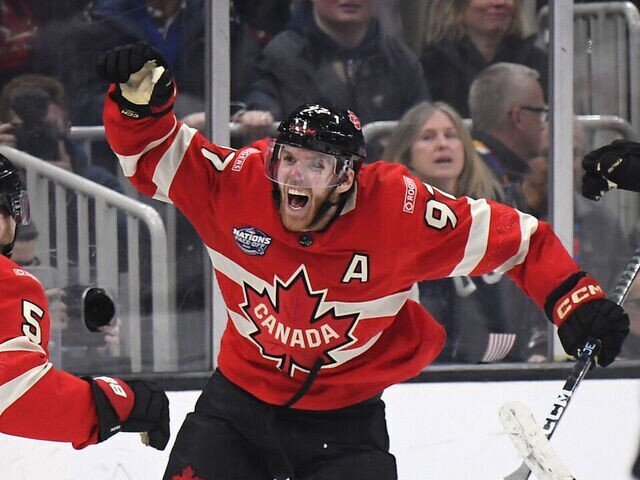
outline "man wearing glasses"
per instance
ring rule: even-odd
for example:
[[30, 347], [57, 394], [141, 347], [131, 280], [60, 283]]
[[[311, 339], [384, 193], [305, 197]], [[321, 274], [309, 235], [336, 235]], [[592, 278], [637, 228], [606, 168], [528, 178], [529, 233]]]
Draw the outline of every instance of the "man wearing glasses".
[[537, 71], [523, 65], [502, 62], [494, 64], [481, 72], [474, 80], [470, 90], [469, 103], [476, 147], [481, 156], [503, 184], [520, 183], [529, 172], [528, 160], [538, 156], [547, 144], [547, 123], [548, 111]]

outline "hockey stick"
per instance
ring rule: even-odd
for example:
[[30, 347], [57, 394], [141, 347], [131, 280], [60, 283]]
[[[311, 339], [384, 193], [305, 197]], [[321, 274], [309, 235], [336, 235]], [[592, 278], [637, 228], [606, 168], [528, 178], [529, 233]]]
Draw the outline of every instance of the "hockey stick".
[[[506, 476], [503, 480], [527, 480], [534, 469], [539, 480], [561, 480], [574, 478], [561, 475], [568, 473], [553, 451], [548, 441], [552, 436], [558, 423], [563, 415], [576, 389], [590, 368], [599, 348], [599, 343], [591, 339], [587, 339], [571, 372], [556, 399], [550, 413], [546, 418], [543, 427], [538, 427], [527, 408], [521, 404], [523, 408], [515, 408], [511, 403], [501, 407], [500, 415], [506, 430], [517, 449], [524, 458], [524, 462], [512, 473]], [[623, 303], [640, 269], [640, 246], [638, 246], [625, 269], [620, 276], [610, 300], [620, 305]], [[553, 476], [555, 471], [558, 476]]]

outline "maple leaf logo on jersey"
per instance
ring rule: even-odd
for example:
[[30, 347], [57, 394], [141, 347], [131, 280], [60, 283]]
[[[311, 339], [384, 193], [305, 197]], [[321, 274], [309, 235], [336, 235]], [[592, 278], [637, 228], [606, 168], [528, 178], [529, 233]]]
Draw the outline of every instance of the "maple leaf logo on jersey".
[[322, 366], [337, 363], [330, 353], [358, 340], [352, 334], [359, 314], [337, 315], [334, 307], [328, 308], [323, 304], [327, 290], [312, 291], [306, 270], [303, 266], [285, 283], [276, 277], [274, 287], [275, 294], [273, 302], [266, 289], [259, 291], [245, 283], [245, 303], [240, 306], [257, 330], [249, 335], [258, 346], [264, 357], [275, 361], [279, 369], [292, 376], [299, 370], [308, 373], [319, 360]]

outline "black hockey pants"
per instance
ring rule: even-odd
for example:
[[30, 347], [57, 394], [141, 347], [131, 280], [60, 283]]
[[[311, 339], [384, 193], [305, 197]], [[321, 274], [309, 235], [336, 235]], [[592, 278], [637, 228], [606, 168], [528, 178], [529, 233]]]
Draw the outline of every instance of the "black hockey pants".
[[305, 411], [267, 405], [230, 382], [217, 370], [212, 376], [198, 400], [194, 412], [188, 414], [179, 432], [170, 456], [163, 480], [187, 478], [211, 480], [397, 480], [395, 457], [388, 452], [389, 446], [384, 403], [379, 397], [342, 409], [329, 411]]

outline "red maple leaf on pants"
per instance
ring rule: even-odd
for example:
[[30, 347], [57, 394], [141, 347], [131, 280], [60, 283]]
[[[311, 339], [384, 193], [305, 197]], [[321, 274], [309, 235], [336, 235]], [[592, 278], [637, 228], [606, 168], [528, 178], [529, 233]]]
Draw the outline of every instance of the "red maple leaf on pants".
[[186, 466], [183, 470], [179, 475], [174, 475], [171, 480], [205, 480], [195, 475], [195, 470], [190, 466]]
[[259, 291], [245, 283], [245, 303], [240, 306], [256, 327], [256, 331], [249, 335], [259, 347], [263, 356], [276, 361], [279, 369], [293, 376], [296, 369], [308, 372], [312, 370], [316, 364], [325, 365], [335, 363], [331, 355], [332, 352], [357, 341], [352, 335], [359, 314], [337, 315], [334, 309], [323, 307], [326, 290], [313, 292], [306, 270], [302, 267], [287, 281], [283, 282], [276, 278], [273, 301], [266, 290]]

